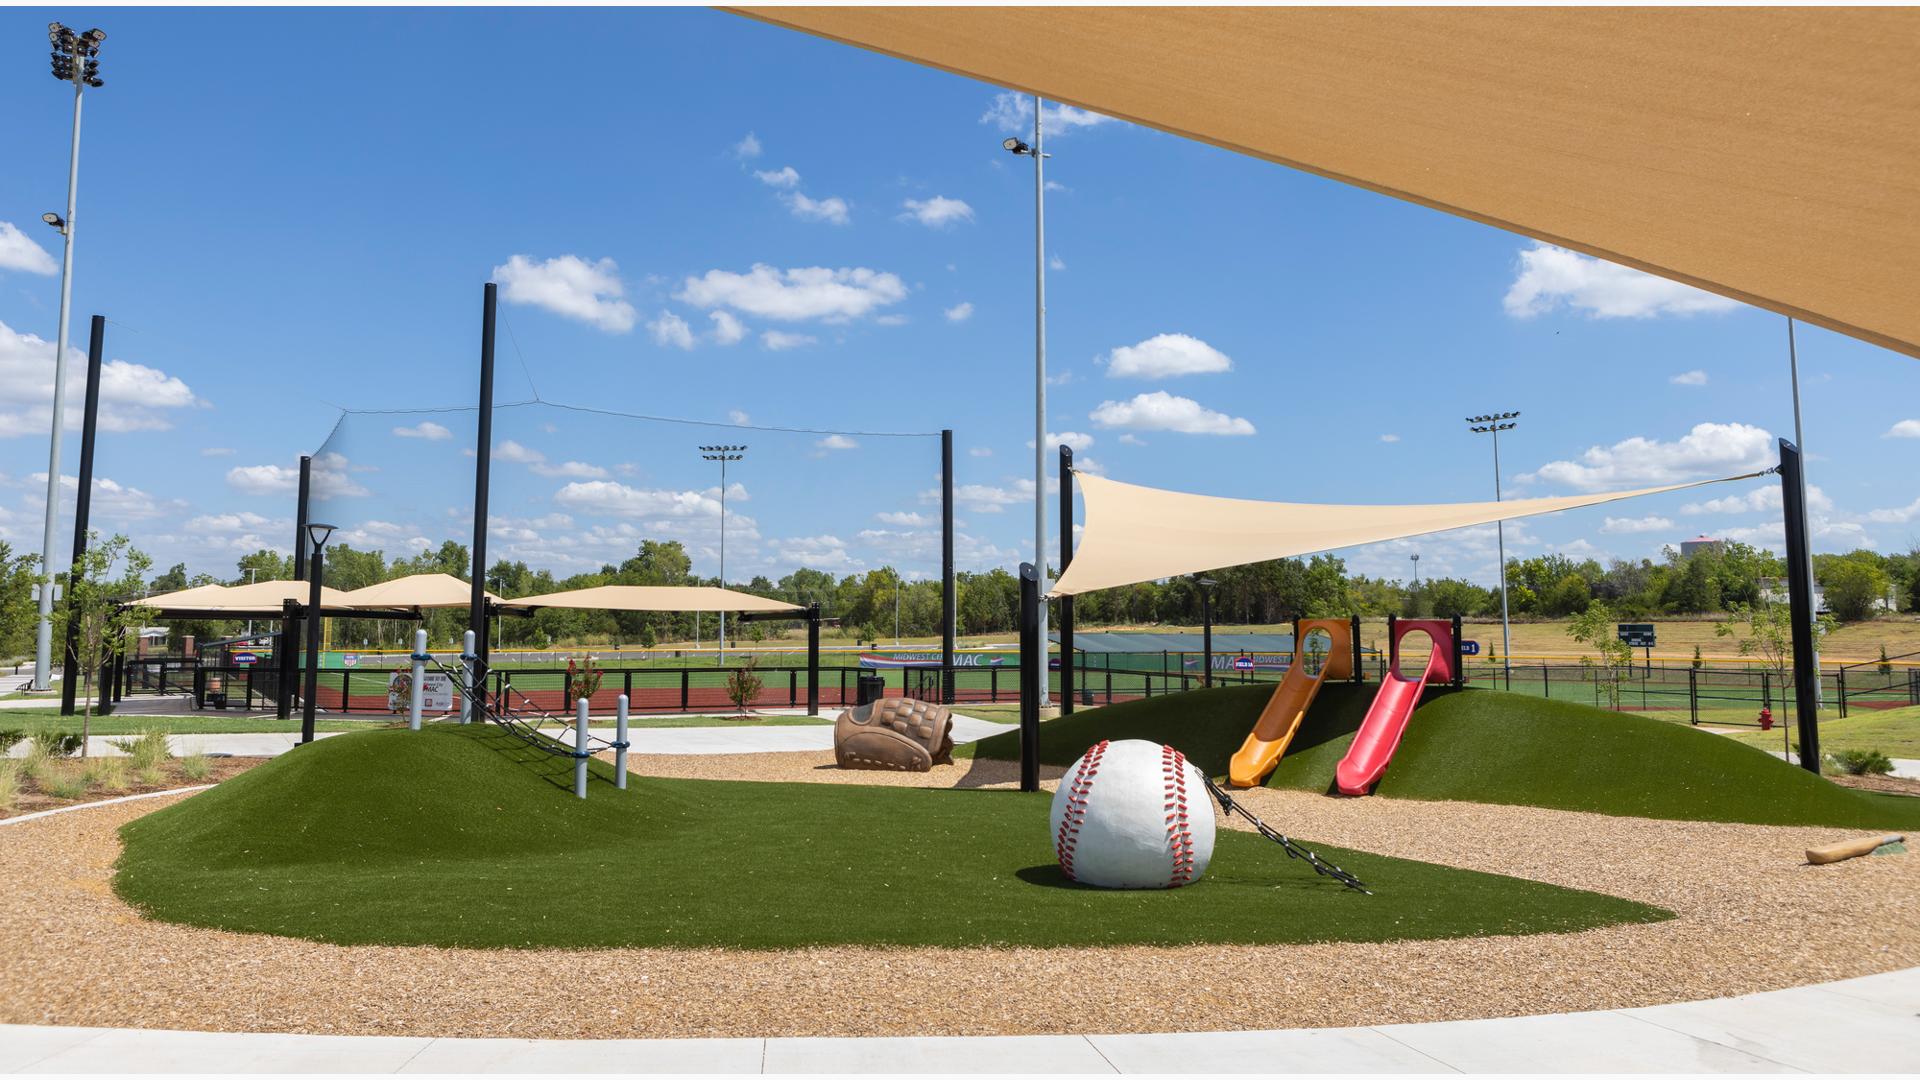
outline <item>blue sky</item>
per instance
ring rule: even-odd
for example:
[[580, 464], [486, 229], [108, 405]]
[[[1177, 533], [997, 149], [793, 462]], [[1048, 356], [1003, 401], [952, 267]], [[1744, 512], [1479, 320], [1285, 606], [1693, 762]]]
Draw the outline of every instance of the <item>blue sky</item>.
[[[69, 95], [45, 71], [42, 29], [50, 18], [107, 29], [102, 88], [87, 95], [73, 318], [76, 354], [95, 311], [111, 318], [95, 524], [129, 533], [159, 561], [229, 575], [239, 553], [290, 540], [292, 464], [335, 432], [339, 410], [466, 406], [473, 400], [481, 283], [501, 282], [500, 402], [531, 397], [643, 414], [826, 430], [958, 433], [962, 568], [1013, 564], [1031, 549], [1032, 171], [998, 143], [1024, 116], [997, 88], [711, 11], [58, 10], [9, 12], [0, 87], [10, 120], [0, 178], [0, 539], [37, 551], [60, 247], [39, 213], [64, 206]], [[1453, 217], [1116, 121], [1070, 112], [1049, 124], [1049, 426], [1112, 478], [1209, 494], [1346, 503], [1480, 500], [1492, 492], [1489, 450], [1460, 420], [1494, 408], [1524, 412], [1503, 448], [1509, 494], [1544, 495], [1723, 475], [1771, 464], [1772, 436], [1792, 433], [1784, 319]], [[717, 475], [692, 449], [699, 442], [748, 442], [750, 458], [729, 475], [729, 576], [814, 565], [844, 573], [890, 562], [913, 574], [937, 573], [936, 441], [648, 424], [535, 407], [501, 411], [493, 552], [571, 573], [628, 555], [641, 535], [687, 540], [702, 573], [717, 569]], [[1912, 359], [1805, 326], [1798, 337], [1819, 549], [1905, 550], [1920, 534], [1920, 368]], [[348, 417], [326, 450], [340, 455], [326, 509], [360, 545], [397, 551], [467, 536], [472, 411]], [[1771, 485], [1759, 482], [1510, 524], [1509, 553], [1639, 558], [1699, 532], [1779, 545]], [[1352, 569], [1402, 577], [1417, 550], [1423, 574], [1494, 578], [1492, 531], [1485, 528], [1344, 552]], [[235, 70], [227, 48], [237, 33], [256, 43], [258, 68]], [[62, 471], [78, 463], [77, 412]]]

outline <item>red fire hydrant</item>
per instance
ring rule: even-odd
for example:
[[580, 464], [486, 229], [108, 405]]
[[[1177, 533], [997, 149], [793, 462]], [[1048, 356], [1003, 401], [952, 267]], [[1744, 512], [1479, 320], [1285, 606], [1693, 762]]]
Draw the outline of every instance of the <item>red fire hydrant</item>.
[[1772, 713], [1769, 707], [1763, 706], [1758, 716], [1758, 721], [1761, 732], [1769, 731], [1773, 725]]

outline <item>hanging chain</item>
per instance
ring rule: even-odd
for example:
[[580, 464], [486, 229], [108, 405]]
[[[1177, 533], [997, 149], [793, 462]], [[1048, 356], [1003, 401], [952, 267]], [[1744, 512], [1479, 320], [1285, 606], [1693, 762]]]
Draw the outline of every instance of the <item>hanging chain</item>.
[[1219, 802], [1224, 811], [1237, 813], [1251, 823], [1261, 835], [1281, 845], [1289, 857], [1305, 861], [1319, 874], [1333, 879], [1352, 889], [1367, 895], [1374, 895], [1359, 879], [1336, 865], [1321, 859], [1315, 852], [1296, 843], [1282, 833], [1268, 825], [1250, 811], [1234, 800], [1230, 794], [1210, 777], [1202, 773], [1203, 778], [1209, 791]]

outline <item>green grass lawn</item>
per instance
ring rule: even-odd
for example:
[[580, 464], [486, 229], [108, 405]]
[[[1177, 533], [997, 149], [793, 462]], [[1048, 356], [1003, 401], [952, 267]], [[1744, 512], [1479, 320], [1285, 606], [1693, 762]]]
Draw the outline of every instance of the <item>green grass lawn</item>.
[[588, 800], [571, 796], [571, 761], [542, 755], [491, 726], [438, 726], [423, 732], [381, 731], [317, 742], [127, 825], [114, 885], [120, 895], [153, 917], [189, 924], [347, 943], [498, 947], [711, 946], [778, 948], [839, 944], [937, 946], [1372, 941], [1554, 932], [1671, 917], [1660, 909], [1595, 893], [1339, 849], [1319, 849], [1369, 883], [1377, 895], [1356, 894], [1286, 858], [1277, 846], [1249, 833], [1222, 831], [1211, 868], [1201, 882], [1178, 890], [1117, 892], [1075, 886], [1054, 865], [1046, 793], [632, 778], [628, 791], [612, 788], [605, 763], [595, 761]]
[[[1920, 799], [1848, 790], [1727, 737], [1649, 717], [1493, 691], [1435, 693], [1415, 714], [1376, 796], [1526, 805], [1637, 817], [1847, 827], [1920, 828]], [[1235, 687], [1125, 703], [1048, 722], [1042, 728], [1041, 759], [1048, 764], [1069, 764], [1098, 739], [1142, 738], [1170, 743], [1214, 775], [1224, 775], [1231, 755], [1241, 745], [1271, 691], [1261, 687]], [[1377, 687], [1342, 684], [1324, 688], [1269, 785], [1331, 793], [1336, 763], [1344, 755]], [[1017, 733], [1005, 733], [974, 744], [975, 757], [1017, 758]]]
[[[1847, 718], [1822, 719], [1819, 725], [1821, 749], [1827, 752], [1843, 750], [1878, 750], [1893, 758], [1920, 759], [1920, 706], [1885, 710], [1853, 710]], [[1772, 732], [1743, 731], [1725, 736], [1741, 743], [1771, 751], [1783, 749], [1782, 728], [1777, 726]], [[1790, 719], [1785, 725], [1787, 737], [1798, 742]]]

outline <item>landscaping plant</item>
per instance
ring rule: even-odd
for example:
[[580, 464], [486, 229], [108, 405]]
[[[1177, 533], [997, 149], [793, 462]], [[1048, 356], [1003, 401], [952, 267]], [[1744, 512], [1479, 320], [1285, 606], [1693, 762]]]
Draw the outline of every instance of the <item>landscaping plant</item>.
[[1862, 776], [1886, 776], [1893, 772], [1893, 764], [1889, 757], [1879, 750], [1863, 749], [1848, 749], [1826, 754], [1830, 771], [1845, 775]]
[[62, 625], [55, 632], [64, 635], [68, 626], [77, 626], [79, 672], [69, 672], [66, 678], [82, 677], [82, 725], [80, 751], [85, 756], [85, 736], [89, 733], [96, 706], [93, 700], [93, 677], [109, 659], [123, 652], [128, 635], [138, 630], [140, 610], [124, 606], [125, 602], [144, 594], [151, 558], [133, 547], [125, 535], [116, 535], [102, 543], [97, 534], [90, 533], [87, 549], [77, 557], [67, 575], [65, 602], [56, 607]]
[[17, 729], [0, 730], [0, 756], [6, 755], [11, 748], [26, 738], [25, 730]]
[[9, 811], [16, 805], [20, 781], [20, 772], [18, 764], [10, 759], [0, 759], [0, 812]]
[[212, 771], [211, 760], [204, 754], [197, 753], [179, 759], [179, 768], [184, 777], [195, 782], [202, 782], [208, 779]]
[[88, 778], [81, 767], [73, 763], [60, 762], [51, 766], [38, 782], [43, 793], [53, 798], [65, 800], [77, 800], [85, 797], [90, 785]]
[[757, 656], [749, 656], [743, 664], [729, 672], [726, 685], [728, 697], [734, 704], [740, 715], [745, 716], [749, 705], [763, 689], [763, 683], [756, 671], [758, 660]]
[[33, 751], [46, 758], [59, 758], [72, 756], [80, 750], [83, 744], [83, 736], [74, 733], [50, 731], [40, 731], [32, 734]]
[[1582, 655], [1579, 662], [1590, 672], [1597, 686], [1603, 689], [1610, 707], [1617, 709], [1619, 705], [1622, 679], [1631, 671], [1633, 660], [1632, 648], [1618, 638], [1614, 613], [1604, 600], [1594, 599], [1589, 601], [1585, 610], [1571, 619], [1566, 631], [1569, 637], [1594, 649], [1598, 659]]
[[161, 765], [172, 757], [167, 734], [163, 731], [151, 730], [129, 738], [109, 740], [111, 745], [129, 756], [133, 769], [146, 770]]
[[88, 787], [97, 787], [114, 792], [124, 791], [128, 785], [128, 775], [129, 769], [127, 758], [99, 757], [88, 760], [82, 770], [82, 775]]

